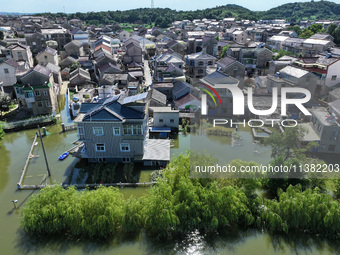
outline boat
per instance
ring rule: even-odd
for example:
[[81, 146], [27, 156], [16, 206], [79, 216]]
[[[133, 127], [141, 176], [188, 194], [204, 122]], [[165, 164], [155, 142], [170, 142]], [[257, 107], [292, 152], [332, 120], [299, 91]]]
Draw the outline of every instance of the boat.
[[59, 160], [64, 160], [69, 154], [69, 152], [67, 152], [63, 153], [63, 154], [59, 156]]

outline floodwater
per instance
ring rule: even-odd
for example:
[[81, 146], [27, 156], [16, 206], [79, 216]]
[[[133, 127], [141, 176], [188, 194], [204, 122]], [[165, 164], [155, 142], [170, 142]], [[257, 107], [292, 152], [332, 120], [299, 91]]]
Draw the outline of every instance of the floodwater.
[[[0, 240], [1, 254], [11, 255], [22, 254], [63, 254], [67, 255], [88, 254], [120, 254], [124, 255], [153, 254], [231, 254], [238, 255], [249, 254], [253, 255], [274, 254], [303, 254], [322, 255], [339, 254], [339, 243], [326, 241], [319, 238], [312, 238], [300, 233], [296, 236], [274, 236], [254, 230], [243, 231], [239, 230], [229, 230], [228, 232], [211, 236], [206, 236], [198, 232], [193, 232], [182, 238], [169, 241], [159, 241], [148, 238], [143, 233], [137, 236], [122, 238], [118, 237], [105, 243], [70, 241], [59, 239], [48, 240], [43, 242], [32, 241], [20, 228], [20, 218], [21, 210], [32, 195], [37, 194], [39, 191], [18, 191], [17, 186], [26, 158], [34, 137], [36, 130], [28, 130], [14, 133], [7, 133], [4, 139], [0, 144]], [[190, 142], [196, 140], [200, 142], [202, 150], [213, 152], [221, 159], [229, 161], [235, 158], [240, 158], [244, 160], [255, 160], [259, 162], [265, 162], [269, 160], [270, 150], [260, 145], [252, 143], [250, 133], [240, 131], [241, 143], [233, 144], [228, 139], [224, 141], [215, 137], [199, 136], [195, 137], [180, 135], [178, 139], [172, 142], [171, 156], [173, 157], [179, 153], [185, 153], [190, 147]], [[69, 174], [76, 161], [71, 155], [63, 161], [58, 161], [58, 156], [71, 147], [73, 142], [77, 139], [76, 131], [61, 133], [61, 128], [60, 124], [47, 127], [49, 134], [43, 138], [49, 166], [51, 170], [51, 177], [46, 182], [51, 183], [59, 183], [66, 182]], [[29, 165], [24, 184], [36, 184], [44, 179], [47, 171], [39, 138], [33, 152], [35, 156]], [[147, 192], [147, 188], [122, 188], [122, 192], [126, 198], [132, 196], [138, 197]], [[18, 209], [14, 209], [11, 200], [18, 200]], [[149, 173], [142, 173], [141, 178], [147, 180]], [[62, 116], [67, 116], [66, 112], [62, 112]], [[67, 119], [67, 123], [72, 124]]]

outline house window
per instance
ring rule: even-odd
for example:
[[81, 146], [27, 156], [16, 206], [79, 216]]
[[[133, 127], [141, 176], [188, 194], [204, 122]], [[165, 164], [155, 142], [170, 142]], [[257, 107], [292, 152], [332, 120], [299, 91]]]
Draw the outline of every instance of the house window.
[[208, 65], [213, 65], [213, 61], [208, 61]]
[[96, 136], [100, 136], [104, 135], [103, 128], [101, 127], [93, 127], [93, 134]]
[[39, 90], [35, 90], [34, 94], [35, 92], [35, 96], [40, 96], [40, 91]]
[[132, 135], [132, 125], [124, 125], [123, 129], [124, 135]]
[[120, 128], [118, 127], [114, 127], [113, 130], [113, 135], [115, 136], [119, 136], [120, 134]]
[[203, 69], [198, 69], [198, 73], [203, 73]]
[[122, 162], [125, 163], [129, 163], [130, 162], [130, 158], [122, 158]]
[[32, 42], [32, 45], [35, 46], [36, 44], [36, 42]]
[[10, 73], [9, 72], [9, 71], [6, 67], [4, 70], [5, 75], [6, 74]]
[[40, 101], [37, 102], [38, 107], [43, 107], [43, 103]]
[[203, 66], [204, 62], [203, 64], [203, 61], [199, 61], [198, 64], [199, 66]]
[[17, 56], [18, 54], [18, 59], [22, 59], [22, 52], [18, 52], [18, 53]]
[[170, 123], [174, 123], [174, 119], [170, 119]]
[[105, 144], [96, 144], [96, 151], [99, 152], [105, 152]]
[[335, 145], [329, 145], [328, 150], [328, 151], [332, 151], [332, 153], [335, 149]]
[[51, 107], [50, 101], [49, 100], [45, 100], [45, 103], [46, 107]]
[[163, 119], [159, 119], [159, 122], [162, 123], [163, 123]]
[[44, 90], [43, 92], [44, 96], [47, 96], [48, 95], [47, 90]]
[[46, 55], [44, 56], [45, 60], [47, 60], [47, 56]]
[[80, 126], [78, 126], [78, 134], [80, 135], [84, 135], [84, 127]]
[[130, 150], [130, 144], [128, 143], [120, 143], [120, 148], [121, 152], [129, 152]]
[[333, 75], [331, 78], [331, 80], [336, 80], [337, 76], [338, 75]]
[[233, 70], [236, 71], [239, 69], [236, 67], [235, 66]]
[[141, 125], [134, 125], [133, 128], [133, 134], [136, 135], [141, 135], [142, 134], [142, 130]]
[[29, 91], [30, 92], [25, 92], [25, 98], [28, 98], [33, 97], [33, 92]]

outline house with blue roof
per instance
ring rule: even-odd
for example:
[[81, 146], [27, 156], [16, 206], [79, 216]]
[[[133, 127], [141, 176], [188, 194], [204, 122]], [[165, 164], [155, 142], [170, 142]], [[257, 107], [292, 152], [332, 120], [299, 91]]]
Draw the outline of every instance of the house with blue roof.
[[152, 165], [156, 164], [165, 165], [170, 159], [170, 141], [152, 139], [148, 139], [148, 128], [148, 92], [127, 97], [123, 94], [117, 95], [109, 98], [100, 100], [96, 103], [82, 103], [79, 114], [74, 121], [77, 125], [79, 138], [82, 148], [75, 156], [82, 158], [87, 158], [89, 162], [121, 162], [125, 163], [132, 162], [142, 162], [146, 165]]

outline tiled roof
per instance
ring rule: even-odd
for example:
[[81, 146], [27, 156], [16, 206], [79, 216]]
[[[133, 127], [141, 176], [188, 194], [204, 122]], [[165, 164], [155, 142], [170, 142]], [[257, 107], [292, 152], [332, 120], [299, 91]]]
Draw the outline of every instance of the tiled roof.
[[38, 64], [39, 65], [35, 66], [33, 70], [42, 74], [46, 76], [50, 76], [52, 72], [51, 71], [51, 70], [45, 67]]
[[4, 62], [16, 68], [20, 67], [19, 66], [19, 64], [12, 58], [9, 59]]
[[219, 64], [226, 67], [227, 66], [228, 66], [236, 61], [236, 59], [232, 57], [226, 56], [228, 57], [225, 57], [218, 61], [217, 64]]

